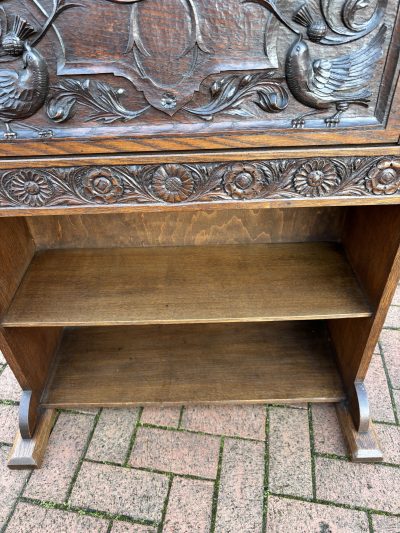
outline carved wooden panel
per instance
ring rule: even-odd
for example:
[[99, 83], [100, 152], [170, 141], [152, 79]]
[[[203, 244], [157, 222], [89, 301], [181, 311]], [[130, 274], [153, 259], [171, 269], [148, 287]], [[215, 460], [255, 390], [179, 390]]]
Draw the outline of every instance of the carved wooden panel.
[[371, 128], [385, 125], [396, 80], [400, 26], [396, 18], [399, 0], [275, 0], [84, 0], [4, 0], [0, 8], [0, 120], [4, 123], [5, 140], [39, 138], [51, 143], [52, 138], [69, 138], [130, 137], [150, 132], [156, 135], [219, 132], [241, 129], [246, 131], [289, 130], [296, 128], [358, 127]]
[[73, 167], [41, 169], [29, 168], [1, 171], [0, 176], [0, 208], [31, 209], [99, 205], [157, 205], [245, 201], [320, 198], [373, 197], [395, 197], [400, 201], [400, 157], [342, 157], [328, 158], [322, 157], [295, 159], [222, 163], [209, 163], [82, 167]]

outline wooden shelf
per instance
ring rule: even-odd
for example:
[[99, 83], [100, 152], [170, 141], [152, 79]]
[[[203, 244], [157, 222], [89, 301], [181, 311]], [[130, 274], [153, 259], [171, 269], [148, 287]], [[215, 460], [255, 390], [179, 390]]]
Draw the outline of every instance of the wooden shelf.
[[291, 243], [283, 244], [192, 247], [85, 249], [43, 251], [36, 254], [2, 322], [7, 327], [132, 325], [156, 324], [294, 320], [359, 317], [371, 316], [371, 310], [339, 245], [331, 243]]
[[251, 402], [338, 401], [344, 398], [341, 380], [333, 360], [330, 343], [323, 322], [282, 322], [262, 324], [208, 324], [66, 329], [60, 348], [53, 377], [50, 381], [42, 402], [45, 407], [116, 406], [142, 405], [152, 403]]

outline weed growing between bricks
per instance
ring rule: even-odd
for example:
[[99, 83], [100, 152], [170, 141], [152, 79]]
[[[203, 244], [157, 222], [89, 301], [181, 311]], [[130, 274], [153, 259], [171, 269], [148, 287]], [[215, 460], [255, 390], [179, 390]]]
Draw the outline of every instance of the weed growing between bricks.
[[217, 512], [219, 491], [220, 487], [221, 474], [222, 468], [222, 464], [224, 448], [224, 437], [222, 437], [220, 445], [218, 462], [217, 473], [214, 488], [212, 503], [211, 520], [210, 533], [214, 533], [215, 529]]
[[264, 468], [264, 479], [263, 502], [263, 518], [262, 533], [266, 533], [267, 529], [267, 521], [268, 503], [268, 499], [269, 491], [268, 493], [269, 481], [269, 426], [270, 420], [269, 409], [268, 405], [266, 405], [265, 436], [265, 445]]

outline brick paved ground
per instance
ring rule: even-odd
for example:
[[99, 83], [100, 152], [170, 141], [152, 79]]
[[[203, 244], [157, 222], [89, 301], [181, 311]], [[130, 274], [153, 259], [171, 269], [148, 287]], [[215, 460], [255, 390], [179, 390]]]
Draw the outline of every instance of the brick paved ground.
[[43, 468], [33, 473], [8, 471], [5, 462], [16, 429], [19, 388], [0, 354], [0, 528], [13, 533], [35, 532], [188, 533], [314, 533], [361, 532], [400, 533], [400, 292], [399, 288], [382, 334], [367, 381], [375, 424], [384, 451], [385, 463], [377, 465], [355, 465], [348, 460], [334, 409], [332, 405], [199, 407], [60, 412], [54, 428]]

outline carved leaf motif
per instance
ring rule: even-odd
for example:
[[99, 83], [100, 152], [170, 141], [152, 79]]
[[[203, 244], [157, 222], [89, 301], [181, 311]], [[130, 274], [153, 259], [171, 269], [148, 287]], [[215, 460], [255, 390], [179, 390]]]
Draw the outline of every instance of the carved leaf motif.
[[135, 119], [147, 110], [149, 106], [143, 108], [136, 111], [126, 109], [120, 101], [120, 97], [125, 93], [122, 89], [116, 89], [107, 83], [91, 81], [87, 80], [82, 82], [77, 80], [69, 79], [61, 82], [54, 88], [52, 97], [47, 101], [47, 113], [49, 118], [57, 122], [63, 122], [72, 117], [77, 103], [92, 110], [86, 121], [92, 120], [107, 123], [112, 123], [119, 120], [124, 122]]
[[283, 111], [287, 107], [289, 100], [289, 96], [281, 80], [272, 78], [272, 72], [262, 72], [262, 73], [243, 75], [232, 75], [216, 82], [210, 87], [211, 102], [195, 108], [187, 106], [184, 108], [187, 112], [197, 115], [206, 120], [211, 120], [215, 114], [238, 108], [244, 101], [252, 97], [256, 97], [255, 103], [264, 111], [271, 113], [277, 113]]
[[47, 114], [49, 118], [55, 122], [60, 123], [66, 121], [70, 119], [74, 116], [76, 109], [77, 97], [70, 95], [60, 94], [50, 99], [47, 105]]
[[357, 23], [355, 19], [359, 11], [364, 9], [368, 7], [370, 3], [370, 0], [346, 0], [343, 6], [342, 12], [342, 16], [343, 22], [347, 28], [353, 31], [363, 31], [368, 24], [368, 22]]

